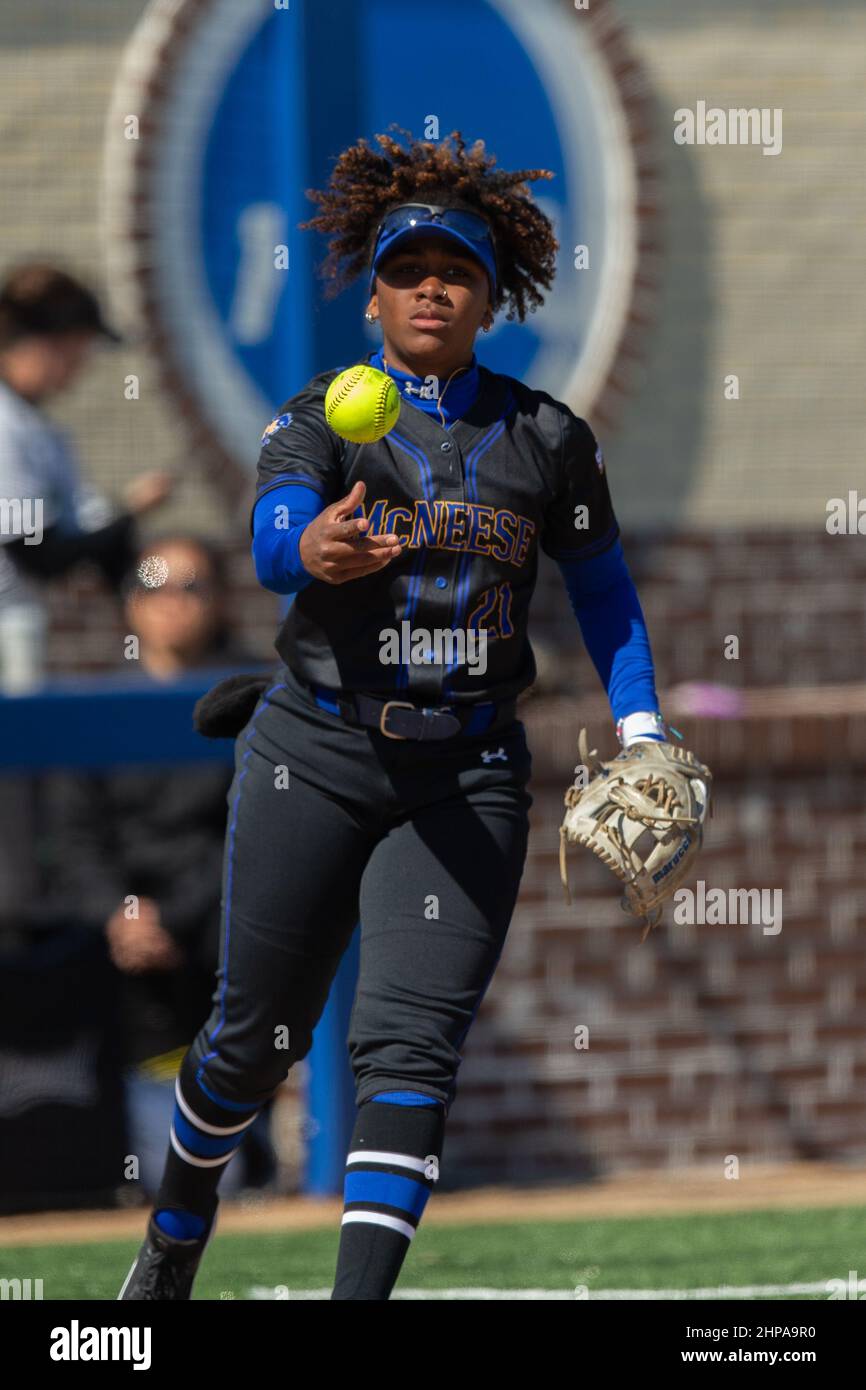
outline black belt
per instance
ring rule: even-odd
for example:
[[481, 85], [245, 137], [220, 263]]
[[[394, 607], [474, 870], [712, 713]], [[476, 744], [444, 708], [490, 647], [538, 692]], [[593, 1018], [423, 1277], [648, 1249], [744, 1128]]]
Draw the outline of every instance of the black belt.
[[503, 702], [484, 702], [466, 707], [456, 706], [419, 707], [407, 701], [392, 699], [385, 700], [362, 694], [351, 694], [312, 684], [310, 688], [317, 705], [339, 715], [349, 723], [375, 728], [386, 737], [396, 739], [436, 740], [458, 736], [490, 732], [512, 722], [516, 714], [516, 699]]

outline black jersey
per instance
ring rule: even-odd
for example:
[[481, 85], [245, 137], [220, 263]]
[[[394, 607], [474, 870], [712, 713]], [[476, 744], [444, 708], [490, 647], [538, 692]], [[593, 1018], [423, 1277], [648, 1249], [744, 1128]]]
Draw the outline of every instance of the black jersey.
[[[296, 594], [274, 644], [284, 663], [305, 683], [429, 704], [457, 704], [513, 698], [535, 680], [535, 664], [527, 632], [530, 603], [536, 581], [539, 546], [555, 560], [588, 558], [611, 547], [619, 535], [601, 452], [590, 427], [564, 404], [514, 378], [479, 367], [479, 391], [469, 411], [445, 429], [438, 418], [404, 401], [397, 424], [376, 444], [356, 445], [340, 439], [325, 422], [324, 395], [341, 368], [322, 372], [283, 405], [259, 455], [257, 499], [285, 482], [302, 481], [318, 491], [327, 505], [345, 495], [359, 478], [367, 485], [362, 511], [370, 519], [370, 533], [397, 533], [404, 551], [378, 572], [334, 586], [315, 579]], [[468, 632], [486, 633], [484, 660], [472, 664], [457, 639]]]

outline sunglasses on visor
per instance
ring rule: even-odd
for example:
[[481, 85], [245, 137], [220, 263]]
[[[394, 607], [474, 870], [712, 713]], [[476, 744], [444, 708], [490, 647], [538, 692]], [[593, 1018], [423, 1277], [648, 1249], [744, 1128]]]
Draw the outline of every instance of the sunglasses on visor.
[[433, 222], [452, 230], [471, 242], [476, 242], [489, 248], [492, 253], [494, 268], [498, 267], [495, 244], [489, 224], [481, 215], [456, 209], [418, 203], [410, 203], [401, 206], [388, 213], [377, 228], [374, 245], [378, 245], [383, 233], [390, 233], [424, 223]]

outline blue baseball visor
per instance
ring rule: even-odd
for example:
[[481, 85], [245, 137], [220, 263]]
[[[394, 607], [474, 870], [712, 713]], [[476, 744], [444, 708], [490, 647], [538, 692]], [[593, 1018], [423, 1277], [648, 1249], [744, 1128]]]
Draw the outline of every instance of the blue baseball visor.
[[491, 230], [485, 219], [478, 214], [461, 210], [421, 204], [406, 204], [389, 212], [379, 226], [371, 266], [369, 292], [373, 293], [375, 286], [375, 274], [386, 258], [413, 236], [435, 234], [455, 243], [481, 263], [488, 275], [491, 283], [491, 293], [495, 295], [497, 284], [497, 269], [495, 249]]

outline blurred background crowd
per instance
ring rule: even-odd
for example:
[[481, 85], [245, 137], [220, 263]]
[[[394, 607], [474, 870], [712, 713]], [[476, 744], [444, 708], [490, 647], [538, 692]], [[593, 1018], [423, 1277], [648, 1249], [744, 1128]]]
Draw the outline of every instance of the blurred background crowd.
[[[4, 1058], [4, 1113], [23, 1130], [7, 1151], [7, 1202], [13, 1206], [29, 1199], [91, 1200], [116, 1188], [117, 1140], [138, 1160], [136, 1193], [151, 1194], [159, 1183], [174, 1102], [174, 1080], [183, 1052], [209, 1011], [219, 947], [221, 869], [230, 766], [74, 769], [7, 778], [0, 786], [4, 830], [0, 850], [0, 947], [4, 964], [4, 1034], [14, 1050]], [[56, 265], [23, 262], [11, 270], [0, 288], [0, 495], [40, 499], [44, 505], [39, 539], [6, 535], [0, 555], [0, 691], [18, 697], [44, 685], [49, 639], [48, 587], [87, 564], [135, 645], [132, 662], [117, 647], [117, 664], [134, 683], [169, 684], [198, 669], [243, 670], [256, 661], [233, 633], [227, 617], [225, 557], [222, 546], [200, 534], [164, 531], [144, 542], [137, 523], [171, 496], [170, 475], [152, 470], [128, 479], [120, 507], [84, 480], [74, 444], [44, 412], [47, 405], [75, 384], [100, 342], [117, 343], [92, 290]], [[29, 1135], [29, 1116], [76, 1104], [63, 1069], [52, 1077], [49, 1059], [74, 1056], [77, 1025], [87, 1022], [93, 1053], [78, 1064], [91, 1067], [93, 1085], [77, 1094], [85, 1112], [75, 1160], [64, 1173], [53, 1148], [50, 1168], [33, 1174], [33, 1152], [40, 1153], [38, 1127]], [[273, 1180], [275, 1165], [266, 1111], [224, 1181], [226, 1195]], [[21, 1054], [38, 1037], [43, 1085]], [[59, 1043], [43, 1053], [53, 1030]]]

